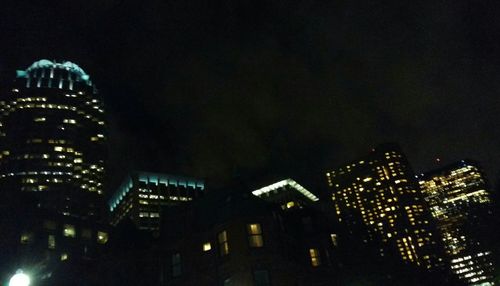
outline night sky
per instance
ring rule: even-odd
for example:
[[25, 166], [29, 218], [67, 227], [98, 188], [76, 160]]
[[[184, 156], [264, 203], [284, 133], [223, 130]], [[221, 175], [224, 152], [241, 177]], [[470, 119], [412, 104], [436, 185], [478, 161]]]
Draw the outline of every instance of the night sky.
[[444, 165], [467, 157], [481, 162], [493, 183], [500, 175], [500, 96], [500, 30], [500, 1], [435, 0], [431, 1], [278, 1], [242, 0], [236, 1], [90, 0], [75, 1], [13, 1], [0, 9], [0, 71], [4, 84], [14, 76], [16, 69], [25, 69], [34, 61], [42, 58], [74, 61], [89, 73], [104, 98], [109, 119], [110, 165], [110, 186], [114, 187], [128, 170], [136, 169], [204, 177], [217, 186], [238, 178], [274, 178], [293, 177], [306, 186], [324, 184], [323, 172], [365, 154], [378, 143], [392, 141], [400, 143], [417, 173], [435, 168], [438, 157]]

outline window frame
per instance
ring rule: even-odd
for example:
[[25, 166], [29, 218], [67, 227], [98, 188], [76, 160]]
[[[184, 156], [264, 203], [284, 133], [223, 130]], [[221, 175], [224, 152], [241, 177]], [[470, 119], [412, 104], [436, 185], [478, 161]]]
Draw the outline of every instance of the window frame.
[[[256, 222], [252, 223], [246, 223], [248, 247], [252, 248], [263, 248], [265, 244], [264, 243], [262, 224], [259, 222]], [[254, 225], [256, 225], [256, 232], [253, 232], [252, 227]]]
[[[217, 239], [219, 254], [219, 256], [223, 257], [229, 255], [230, 251], [229, 245], [228, 236], [227, 230], [223, 230], [217, 233]], [[223, 235], [223, 239], [221, 239], [222, 236], [220, 235]]]

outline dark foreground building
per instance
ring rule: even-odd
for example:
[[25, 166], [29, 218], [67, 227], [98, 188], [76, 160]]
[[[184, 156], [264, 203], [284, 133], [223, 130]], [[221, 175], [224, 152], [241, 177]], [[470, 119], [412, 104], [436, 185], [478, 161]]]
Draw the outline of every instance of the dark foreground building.
[[[103, 259], [96, 270], [96, 279], [101, 281], [99, 285], [232, 285], [257, 285], [261, 286], [276, 285], [338, 285], [336, 243], [332, 238], [332, 226], [322, 214], [310, 208], [299, 208], [285, 211], [277, 204], [269, 203], [256, 197], [241, 189], [215, 190], [191, 205], [170, 206], [164, 209], [162, 217], [161, 234], [159, 238], [144, 235], [148, 232], [138, 233], [135, 244], [127, 243], [126, 238], [117, 233], [123, 240], [116, 245], [117, 252]], [[117, 231], [128, 234], [128, 239], [133, 236], [130, 229], [134, 226], [131, 222], [128, 229], [123, 223]]]

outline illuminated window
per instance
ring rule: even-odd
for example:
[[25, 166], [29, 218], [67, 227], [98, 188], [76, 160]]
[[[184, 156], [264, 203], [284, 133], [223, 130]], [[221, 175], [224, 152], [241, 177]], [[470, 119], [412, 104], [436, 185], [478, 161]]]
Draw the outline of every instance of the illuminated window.
[[42, 122], [46, 121], [46, 118], [44, 117], [37, 117], [39, 118], [34, 118], [34, 122]]
[[229, 247], [227, 233], [226, 231], [223, 231], [218, 234], [218, 238], [219, 252], [221, 256], [224, 256], [229, 254]]
[[107, 243], [108, 239], [108, 234], [106, 232], [98, 231], [97, 234], [97, 241], [99, 244], [103, 244]]
[[67, 253], [62, 253], [60, 257], [60, 260], [63, 261], [67, 260], [69, 256], [68, 255]]
[[32, 235], [29, 233], [23, 233], [20, 238], [20, 243], [23, 244], [28, 244], [32, 242]]
[[314, 267], [317, 267], [321, 265], [321, 261], [318, 249], [314, 248], [310, 248], [312, 249], [309, 249], [309, 253], [311, 261], [311, 265]]
[[181, 257], [180, 253], [177, 253], [172, 255], [172, 275], [173, 277], [177, 277], [181, 275], [182, 271], [181, 266]]
[[207, 242], [203, 244], [203, 251], [206, 252], [211, 250], [211, 243], [209, 242]]
[[248, 237], [250, 247], [257, 247], [255, 248], [263, 247], [263, 238], [261, 224], [257, 223], [253, 224], [249, 224], [247, 225]]
[[53, 235], [49, 235], [48, 238], [48, 248], [51, 249], [55, 249], [56, 245], [56, 243], [55, 236]]
[[338, 240], [337, 234], [330, 234], [331, 239], [333, 246], [337, 247], [336, 246], [338, 245], [338, 241], [337, 238]]
[[76, 235], [75, 227], [73, 225], [65, 224], [64, 227], [63, 231], [63, 235], [66, 237], [70, 237], [74, 238]]

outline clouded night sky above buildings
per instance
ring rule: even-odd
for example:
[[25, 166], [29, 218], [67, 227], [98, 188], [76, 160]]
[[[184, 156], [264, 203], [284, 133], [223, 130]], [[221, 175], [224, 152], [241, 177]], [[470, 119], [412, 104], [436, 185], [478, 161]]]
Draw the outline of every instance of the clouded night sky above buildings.
[[436, 157], [446, 164], [466, 157], [480, 161], [493, 182], [499, 176], [500, 116], [500, 66], [499, 47], [500, 23], [498, 1], [335, 1], [134, 1], [85, 1], [13, 1], [0, 9], [0, 73], [4, 82], [13, 78], [15, 69], [25, 69], [38, 59], [68, 60], [79, 64], [93, 79], [104, 99], [109, 118], [111, 151], [110, 162], [111, 185], [120, 180], [128, 169], [137, 169], [186, 174], [208, 178], [216, 183], [257, 174], [299, 178], [308, 184], [325, 171], [357, 157], [381, 142], [394, 141], [401, 144], [416, 171], [425, 171], [436, 167]]

